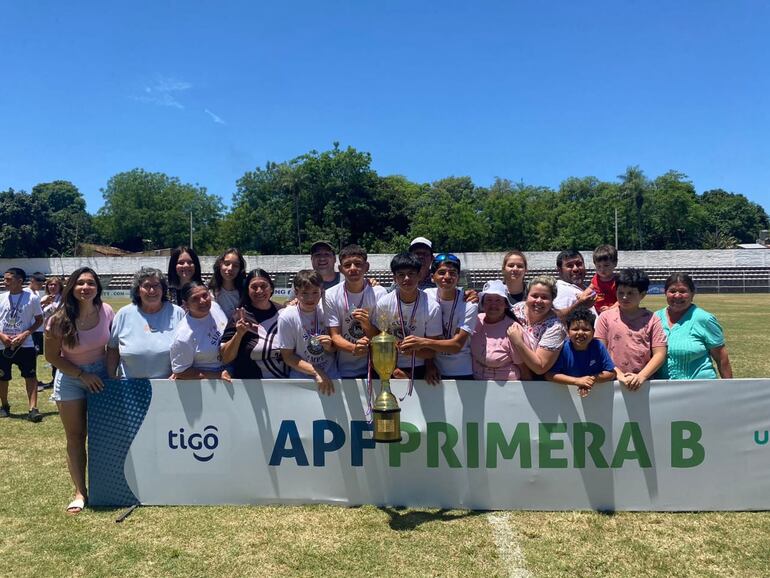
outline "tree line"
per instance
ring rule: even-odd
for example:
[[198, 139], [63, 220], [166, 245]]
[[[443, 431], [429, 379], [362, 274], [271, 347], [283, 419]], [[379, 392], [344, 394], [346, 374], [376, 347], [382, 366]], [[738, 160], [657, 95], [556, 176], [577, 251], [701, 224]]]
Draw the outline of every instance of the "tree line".
[[389, 253], [403, 250], [414, 236], [430, 237], [436, 246], [454, 251], [560, 250], [566, 247], [587, 248], [614, 242], [616, 210], [620, 250], [729, 248], [743, 242], [755, 242], [760, 230], [770, 228], [767, 212], [741, 194], [716, 189], [698, 193], [685, 174], [673, 170], [651, 179], [638, 167], [630, 167], [612, 183], [592, 177], [569, 177], [556, 189], [498, 178], [488, 187], [475, 185], [469, 177], [449, 177], [430, 183], [416, 183], [398, 175], [380, 176], [372, 167], [371, 154], [335, 144], [331, 150], [309, 152], [291, 160], [255, 168], [238, 179], [230, 208], [203, 187], [163, 174], [136, 169], [114, 175], [102, 191], [104, 204], [95, 215], [88, 214], [83, 196], [75, 185], [65, 180], [38, 184], [30, 191], [0, 191], [0, 257], [30, 257], [72, 255], [77, 243], [88, 242], [111, 245], [130, 251], [159, 249], [188, 243], [192, 216], [196, 251], [213, 254], [233, 245], [250, 254], [306, 253], [314, 240], [326, 239], [340, 246], [356, 242], [371, 252]]

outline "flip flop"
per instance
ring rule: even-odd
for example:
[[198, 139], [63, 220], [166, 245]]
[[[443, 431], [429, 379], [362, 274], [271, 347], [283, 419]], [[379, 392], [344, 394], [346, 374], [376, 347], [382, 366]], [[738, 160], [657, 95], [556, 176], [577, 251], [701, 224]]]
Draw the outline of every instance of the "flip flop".
[[66, 511], [68, 515], [76, 515], [80, 513], [84, 509], [85, 505], [85, 501], [79, 498], [73, 500], [67, 507]]

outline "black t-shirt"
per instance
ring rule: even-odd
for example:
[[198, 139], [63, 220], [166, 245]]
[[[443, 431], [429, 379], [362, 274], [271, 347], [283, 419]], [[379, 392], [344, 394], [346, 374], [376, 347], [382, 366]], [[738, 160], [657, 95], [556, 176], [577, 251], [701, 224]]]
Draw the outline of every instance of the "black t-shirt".
[[[268, 379], [288, 377], [288, 371], [280, 356], [279, 350], [272, 347], [277, 333], [277, 323], [267, 330], [266, 336], [259, 335], [249, 331], [245, 333], [241, 340], [236, 357], [232, 364], [232, 377], [239, 379]], [[272, 302], [268, 310], [257, 309], [249, 303], [243, 308], [260, 324], [277, 316], [277, 308]], [[228, 324], [221, 339], [221, 343], [226, 343], [233, 338], [236, 332], [235, 321], [231, 320]], [[251, 356], [252, 351], [258, 346], [263, 349], [259, 365]], [[270, 373], [263, 375], [260, 364], [266, 367]]]

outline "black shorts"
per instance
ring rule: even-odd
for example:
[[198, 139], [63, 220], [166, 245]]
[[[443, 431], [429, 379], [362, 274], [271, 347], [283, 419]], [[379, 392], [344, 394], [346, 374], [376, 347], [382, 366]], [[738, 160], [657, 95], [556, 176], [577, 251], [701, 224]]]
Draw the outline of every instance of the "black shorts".
[[15, 365], [20, 369], [21, 377], [26, 378], [36, 377], [36, 351], [34, 347], [22, 347], [15, 350], [3, 349], [0, 353], [0, 381], [10, 381], [12, 365]]
[[44, 352], [44, 337], [43, 339], [44, 333], [42, 332], [33, 332], [32, 337], [34, 345], [36, 351], [36, 355], [42, 355]]

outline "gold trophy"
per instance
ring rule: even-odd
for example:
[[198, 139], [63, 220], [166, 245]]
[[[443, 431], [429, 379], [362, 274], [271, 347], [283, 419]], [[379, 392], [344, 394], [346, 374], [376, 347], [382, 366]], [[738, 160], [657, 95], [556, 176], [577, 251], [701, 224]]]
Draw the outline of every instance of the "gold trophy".
[[396, 338], [387, 332], [386, 328], [388, 327], [386, 316], [382, 314], [380, 322], [381, 333], [371, 339], [370, 344], [373, 365], [381, 380], [380, 392], [376, 398], [372, 409], [374, 430], [373, 437], [374, 442], [389, 443], [401, 442], [400, 417], [400, 410], [397, 399], [390, 390], [390, 377], [396, 368], [397, 358]]

